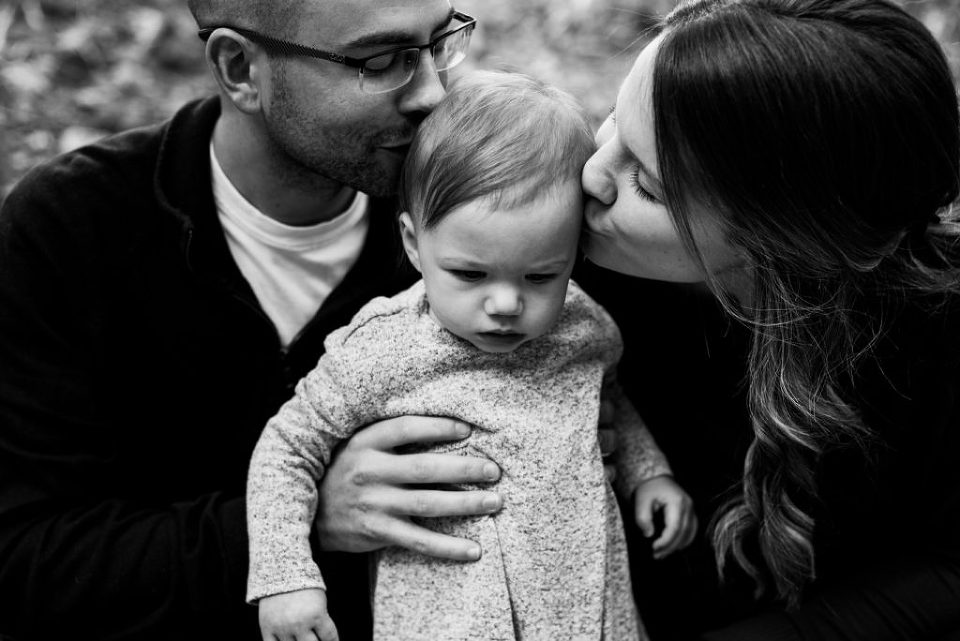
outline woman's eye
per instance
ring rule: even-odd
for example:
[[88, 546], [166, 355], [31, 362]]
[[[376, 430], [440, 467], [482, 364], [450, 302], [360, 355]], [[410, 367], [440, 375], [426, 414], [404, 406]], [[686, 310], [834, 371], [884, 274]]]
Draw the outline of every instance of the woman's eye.
[[640, 172], [639, 167], [635, 167], [632, 171], [629, 176], [630, 181], [635, 193], [643, 199], [649, 202], [658, 203], [661, 201], [656, 197], [643, 187], [640, 181]]
[[452, 275], [461, 280], [468, 282], [473, 282], [481, 280], [485, 275], [485, 273], [481, 271], [467, 270], [460, 270], [452, 269], [448, 270]]
[[536, 284], [542, 284], [550, 282], [557, 278], [557, 274], [530, 274], [526, 276], [527, 281]]

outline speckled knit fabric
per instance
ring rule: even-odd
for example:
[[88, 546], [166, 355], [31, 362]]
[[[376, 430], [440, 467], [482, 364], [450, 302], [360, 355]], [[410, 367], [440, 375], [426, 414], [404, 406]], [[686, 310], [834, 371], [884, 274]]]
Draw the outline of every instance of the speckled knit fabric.
[[645, 638], [633, 601], [622, 523], [612, 489], [605, 480], [596, 434], [601, 392], [614, 403], [620, 439], [618, 489], [629, 493], [641, 479], [670, 472], [662, 454], [610, 375], [621, 352], [620, 334], [609, 315], [572, 282], [560, 317], [553, 331], [506, 354], [485, 353], [440, 327], [430, 316], [421, 282], [391, 299], [379, 298], [366, 305], [348, 326], [330, 334], [320, 364], [299, 383], [296, 394], [268, 424], [255, 450], [248, 480], [247, 504], [251, 559], [247, 598], [252, 601], [271, 594], [325, 585], [311, 555], [308, 537], [316, 506], [316, 480], [321, 476], [336, 444], [360, 427], [383, 418], [406, 415], [452, 416], [476, 426], [469, 439], [433, 449], [487, 457], [504, 470], [496, 489], [506, 497], [498, 515], [430, 520], [429, 527], [480, 542], [484, 557], [474, 563], [442, 561], [395, 547], [380, 552], [373, 598], [376, 640], [577, 639], [632, 641]]

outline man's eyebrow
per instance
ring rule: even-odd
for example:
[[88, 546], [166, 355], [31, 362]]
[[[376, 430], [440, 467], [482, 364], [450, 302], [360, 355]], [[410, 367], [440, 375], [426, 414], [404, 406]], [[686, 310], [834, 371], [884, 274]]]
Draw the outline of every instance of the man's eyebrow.
[[[393, 30], [391, 31], [384, 31], [363, 35], [345, 44], [344, 47], [349, 48], [359, 48], [380, 45], [398, 45], [406, 43], [411, 43], [415, 41], [416, 35], [406, 31], [400, 30]], [[453, 19], [456, 12], [452, 6], [447, 15], [446, 19], [432, 31], [436, 32], [440, 31], [449, 26]]]

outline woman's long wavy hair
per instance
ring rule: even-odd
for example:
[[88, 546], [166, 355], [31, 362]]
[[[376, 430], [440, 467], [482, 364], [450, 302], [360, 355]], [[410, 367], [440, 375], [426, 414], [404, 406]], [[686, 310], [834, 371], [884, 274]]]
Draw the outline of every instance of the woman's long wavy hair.
[[758, 588], [794, 606], [815, 574], [814, 537], [818, 462], [833, 447], [858, 447], [869, 457], [873, 436], [848, 393], [857, 367], [869, 357], [897, 308], [907, 301], [937, 300], [936, 294], [959, 289], [955, 247], [959, 236], [951, 206], [960, 192], [960, 125], [956, 93], [948, 65], [937, 42], [919, 22], [886, 0], [696, 0], [682, 3], [664, 20], [665, 33], [655, 62], [653, 98], [658, 155], [666, 202], [689, 252], [707, 268], [693, 238], [699, 216], [719, 218], [729, 242], [745, 255], [753, 299], [737, 299], [724, 274], [709, 274], [708, 283], [726, 308], [753, 328], [749, 367], [749, 401], [754, 437], [746, 457], [742, 486], [713, 519], [713, 537], [719, 569], [732, 557], [757, 583]]

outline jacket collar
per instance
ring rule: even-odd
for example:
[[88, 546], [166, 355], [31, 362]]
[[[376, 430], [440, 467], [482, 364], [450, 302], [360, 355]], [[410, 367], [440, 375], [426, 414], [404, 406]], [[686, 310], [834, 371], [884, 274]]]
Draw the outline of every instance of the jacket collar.
[[[220, 112], [219, 97], [215, 96], [189, 103], [178, 111], [163, 130], [154, 178], [154, 190], [160, 207], [179, 224], [181, 249], [189, 268], [205, 280], [232, 291], [259, 308], [254, 294], [233, 260], [218, 218], [212, 192], [209, 158], [209, 143]], [[330, 326], [318, 327], [320, 336], [347, 322], [355, 309], [372, 296], [393, 294], [414, 281], [417, 273], [404, 265], [396, 222], [396, 203], [391, 199], [370, 198], [370, 228], [361, 255], [341, 283], [327, 299], [322, 308]]]

